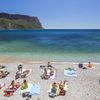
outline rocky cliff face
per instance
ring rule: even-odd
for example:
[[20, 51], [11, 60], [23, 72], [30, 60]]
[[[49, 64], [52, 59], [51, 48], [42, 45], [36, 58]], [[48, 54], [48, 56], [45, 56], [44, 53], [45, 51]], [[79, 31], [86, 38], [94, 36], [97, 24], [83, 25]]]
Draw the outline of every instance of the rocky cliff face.
[[16, 14], [10, 14], [4, 13], [0, 13], [0, 29], [42, 29], [43, 28], [38, 18], [36, 17], [24, 15]]

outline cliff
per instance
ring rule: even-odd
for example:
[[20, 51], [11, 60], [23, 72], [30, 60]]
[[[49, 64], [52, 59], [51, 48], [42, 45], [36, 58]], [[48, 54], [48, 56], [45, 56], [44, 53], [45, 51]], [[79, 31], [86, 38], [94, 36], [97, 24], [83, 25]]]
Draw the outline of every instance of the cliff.
[[4, 13], [0, 13], [0, 29], [42, 29], [43, 28], [42, 25], [37, 17], [24, 15], [16, 14], [10, 14]]

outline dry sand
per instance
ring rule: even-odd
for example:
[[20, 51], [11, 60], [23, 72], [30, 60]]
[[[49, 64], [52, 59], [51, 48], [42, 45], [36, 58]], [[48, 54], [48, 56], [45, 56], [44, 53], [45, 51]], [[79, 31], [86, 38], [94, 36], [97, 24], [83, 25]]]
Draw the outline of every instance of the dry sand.
[[[20, 89], [17, 90], [13, 96], [9, 97], [4, 97], [2, 92], [5, 88], [9, 87], [8, 86], [15, 77], [14, 77], [17, 70], [17, 68], [18, 64], [22, 63], [23, 64], [25, 69], [32, 69], [32, 72], [30, 76], [25, 79], [29, 80], [27, 81], [34, 84], [39, 82], [41, 86], [41, 91], [40, 95], [36, 96], [32, 96], [32, 99], [30, 100], [37, 100], [38, 97], [42, 99], [39, 100], [100, 100], [100, 86], [99, 82], [100, 78], [100, 64], [94, 63], [94, 67], [96, 68], [84, 70], [77, 67], [77, 63], [67, 62], [51, 62], [54, 67], [56, 68], [57, 72], [56, 78], [54, 79], [46, 80], [42, 80], [40, 77], [42, 71], [39, 67], [40, 65], [44, 65], [48, 62], [44, 61], [25, 61], [15, 61], [15, 59], [11, 59], [8, 61], [9, 58], [6, 59], [0, 60], [0, 63], [6, 66], [6, 70], [10, 72], [10, 76], [9, 74], [6, 78], [2, 79], [0, 79], [0, 82], [6, 83], [6, 86], [1, 90], [0, 91], [0, 100], [25, 100], [20, 94]], [[68, 90], [65, 96], [60, 96], [53, 98], [49, 98], [48, 93], [50, 83], [54, 82], [59, 82], [64, 79], [68, 81]], [[78, 76], [76, 77], [68, 77], [64, 76], [63, 70], [67, 67], [74, 67], [77, 71]], [[24, 79], [19, 79], [16, 81], [22, 82], [23, 80]], [[84, 65], [86, 65], [85, 63]]]

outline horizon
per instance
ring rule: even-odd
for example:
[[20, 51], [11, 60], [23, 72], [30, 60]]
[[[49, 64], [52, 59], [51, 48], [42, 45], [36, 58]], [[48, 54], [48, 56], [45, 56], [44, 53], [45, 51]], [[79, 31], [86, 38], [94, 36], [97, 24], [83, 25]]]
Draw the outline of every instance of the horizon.
[[17, 0], [7, 2], [6, 0], [2, 0], [4, 1], [0, 1], [0, 12], [8, 13], [13, 14], [18, 14], [32, 16], [38, 17], [42, 25], [45, 29], [100, 29], [100, 6], [99, 8], [100, 1], [98, 0], [83, 0], [85, 1], [75, 0], [76, 1], [72, 0], [70, 1], [68, 0], [59, 1], [57, 0], [53, 1], [53, 0], [47, 2], [46, 0], [42, 1], [34, 0], [30, 0], [30, 3], [29, 1], [21, 0], [20, 2]]

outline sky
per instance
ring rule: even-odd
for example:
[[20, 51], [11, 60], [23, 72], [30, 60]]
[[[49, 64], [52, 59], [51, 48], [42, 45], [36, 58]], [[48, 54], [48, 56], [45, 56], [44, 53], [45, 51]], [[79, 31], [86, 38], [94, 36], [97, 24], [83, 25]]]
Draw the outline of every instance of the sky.
[[100, 29], [100, 0], [0, 0], [0, 12], [4, 12], [14, 14], [21, 14], [33, 16], [37, 16], [42, 24], [44, 28], [49, 29]]

